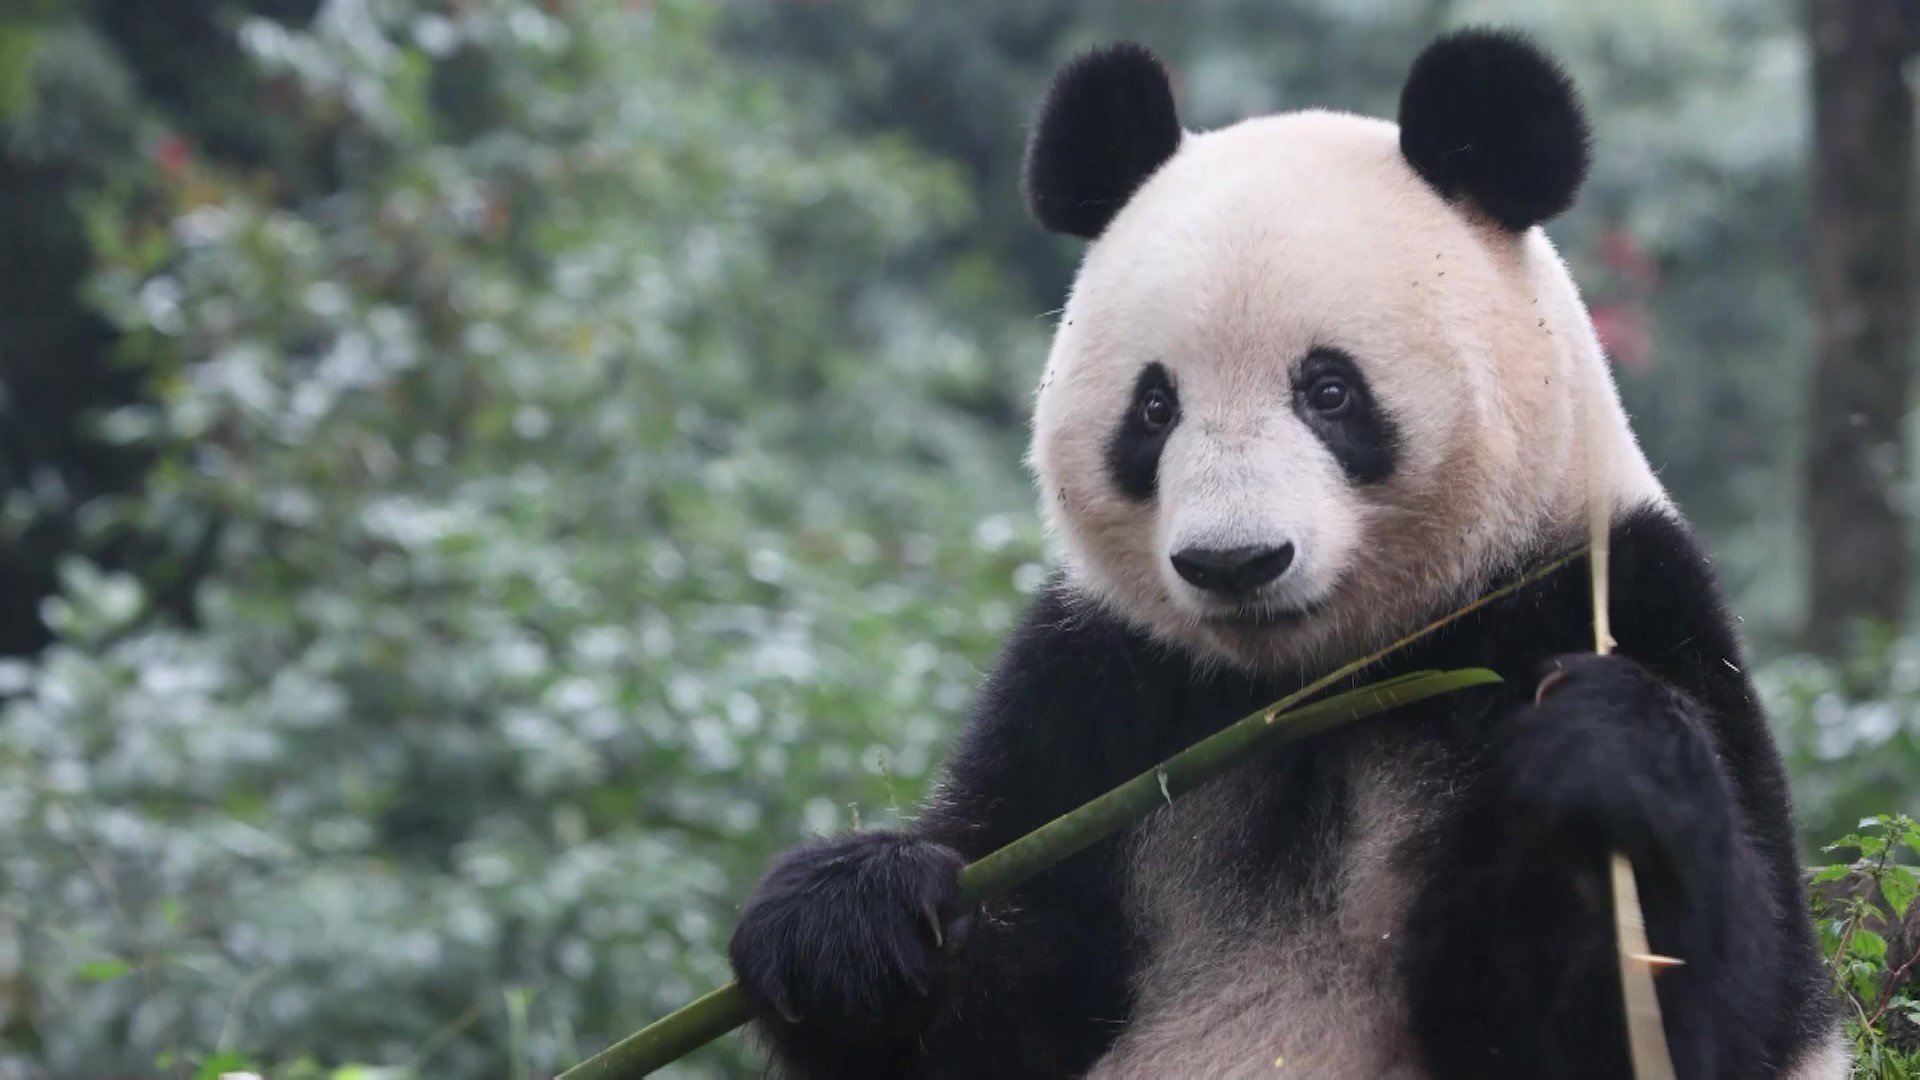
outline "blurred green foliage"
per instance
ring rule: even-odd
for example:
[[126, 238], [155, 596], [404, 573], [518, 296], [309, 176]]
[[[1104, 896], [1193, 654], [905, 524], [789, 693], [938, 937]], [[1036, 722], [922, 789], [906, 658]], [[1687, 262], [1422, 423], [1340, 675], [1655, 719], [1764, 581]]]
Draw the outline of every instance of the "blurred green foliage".
[[[577, 5], [562, 19], [534, 4], [497, 3], [453, 19], [424, 5], [330, 5], [310, 27], [246, 17], [233, 25], [289, 145], [330, 181], [310, 196], [276, 172], [221, 168], [173, 129], [142, 125], [155, 168], [129, 176], [84, 208], [98, 267], [91, 294], [151, 397], [94, 416], [94, 434], [153, 462], [139, 491], [90, 501], [82, 527], [97, 542], [138, 538], [140, 575], [69, 556], [45, 615], [58, 640], [38, 660], [1, 667], [0, 791], [11, 1053], [65, 1072], [127, 1071], [218, 1049], [412, 1065], [433, 1076], [500, 1076], [501, 1061], [543, 1073], [719, 978], [730, 907], [770, 847], [908, 802], [981, 663], [1040, 574], [1036, 531], [1005, 432], [967, 413], [992, 368], [978, 339], [941, 327], [937, 297], [887, 288], [888, 266], [920, 237], [970, 211], [955, 175], [894, 140], [848, 141], [787, 107], [777, 86], [727, 71], [700, 5]], [[158, 569], [199, 563], [190, 621], [151, 617]], [[1008, 331], [1037, 352], [1042, 327], [1027, 320]]]
[[[241, 0], [190, 6], [42, 0], [29, 18], [0, 17], [0, 424], [0, 579], [20, 585], [0, 622], [0, 782], [0, 1076], [268, 1067], [276, 1076], [463, 1077], [543, 1076], [720, 980], [733, 905], [773, 848], [908, 808], [1044, 561], [1020, 456], [1028, 395], [1075, 252], [1027, 227], [1015, 184], [1024, 114], [1056, 62], [1092, 39], [1139, 35], [1173, 58], [1192, 123], [1310, 102], [1390, 114], [1405, 61], [1438, 26], [1517, 21], [1565, 52], [1592, 98], [1603, 153], [1584, 209], [1555, 229], [1608, 331], [1650, 452], [1715, 547], [1758, 642], [1815, 837], [1911, 800], [1920, 765], [1919, 680], [1895, 644], [1873, 655], [1888, 692], [1863, 701], [1849, 672], [1783, 655], [1795, 605], [1791, 474], [1808, 332], [1800, 290], [1802, 49], [1790, 14], [1763, 0], [1538, 5], [1508, 2], [1043, 5], [711, 5], [691, 0]], [[752, 1075], [741, 1046], [690, 1060], [683, 1076]]]

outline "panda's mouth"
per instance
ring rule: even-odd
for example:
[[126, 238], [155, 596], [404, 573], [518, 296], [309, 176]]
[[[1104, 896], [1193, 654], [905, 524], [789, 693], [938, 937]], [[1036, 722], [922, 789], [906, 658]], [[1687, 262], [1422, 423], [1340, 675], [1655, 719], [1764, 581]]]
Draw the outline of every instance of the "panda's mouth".
[[1325, 605], [1318, 603], [1310, 603], [1303, 606], [1290, 608], [1270, 605], [1246, 605], [1209, 612], [1203, 617], [1207, 623], [1238, 630], [1270, 630], [1295, 626], [1316, 616]]

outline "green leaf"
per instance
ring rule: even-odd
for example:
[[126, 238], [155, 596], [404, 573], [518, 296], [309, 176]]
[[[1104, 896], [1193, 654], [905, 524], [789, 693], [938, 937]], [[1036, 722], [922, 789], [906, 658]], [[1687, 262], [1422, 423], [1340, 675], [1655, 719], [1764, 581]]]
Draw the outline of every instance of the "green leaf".
[[404, 1067], [385, 1067], [358, 1065], [346, 1065], [334, 1070], [329, 1080], [412, 1080], [414, 1074], [411, 1069]]
[[1879, 974], [1884, 970], [1880, 964], [1863, 961], [1857, 961], [1847, 965], [1851, 992], [1860, 1001], [1870, 1001], [1877, 995]]
[[133, 965], [121, 959], [115, 958], [91, 961], [82, 964], [72, 970], [75, 977], [90, 982], [106, 982], [117, 979], [134, 971]]
[[231, 1051], [224, 1051], [216, 1053], [203, 1061], [195, 1074], [195, 1080], [219, 1080], [222, 1076], [232, 1073], [260, 1073], [260, 1067], [247, 1056]]
[[1822, 920], [1818, 923], [1817, 929], [1824, 951], [1830, 955], [1837, 948], [1843, 934], [1846, 923], [1845, 919], [1833, 918]]
[[1821, 847], [1822, 851], [1828, 853], [1860, 849], [1862, 845], [1873, 838], [1859, 833], [1851, 833]]
[[1897, 818], [1892, 830], [1901, 844], [1916, 855], [1920, 855], [1920, 822], [1904, 814]]
[[1881, 876], [1880, 885], [1883, 896], [1898, 919], [1904, 919], [1908, 910], [1920, 889], [1920, 876], [1910, 867], [1899, 865], [1889, 865]]
[[1821, 884], [1838, 880], [1847, 876], [1852, 868], [1846, 864], [1833, 864], [1821, 868], [1812, 876], [1811, 883], [1816, 884]]
[[1848, 949], [1849, 955], [1877, 965], [1883, 964], [1887, 947], [1886, 939], [1880, 934], [1871, 930], [1860, 928], [1855, 931], [1849, 943]]

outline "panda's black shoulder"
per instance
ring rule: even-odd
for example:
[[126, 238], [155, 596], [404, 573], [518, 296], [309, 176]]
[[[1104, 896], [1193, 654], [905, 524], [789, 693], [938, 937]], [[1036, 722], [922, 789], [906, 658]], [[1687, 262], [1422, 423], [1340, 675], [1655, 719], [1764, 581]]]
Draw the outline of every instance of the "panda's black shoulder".
[[1064, 575], [1056, 575], [1041, 591], [1003, 645], [995, 666], [983, 688], [977, 712], [982, 717], [1016, 717], [1037, 693], [1048, 696], [1052, 715], [1095, 721], [1103, 728], [1137, 728], [1159, 742], [1178, 739], [1184, 733], [1164, 730], [1168, 711], [1196, 711], [1207, 714], [1246, 706], [1245, 712], [1264, 703], [1276, 684], [1239, 673], [1222, 662], [1198, 658], [1184, 648], [1159, 639], [1071, 583]]
[[[1611, 530], [1608, 603], [1612, 633], [1621, 651], [1671, 683], [1716, 705], [1734, 696], [1752, 707], [1738, 630], [1705, 550], [1683, 517], [1671, 506], [1651, 503], [1635, 507], [1617, 517]], [[1472, 641], [1473, 659], [1515, 679], [1533, 675], [1532, 665], [1562, 653], [1593, 650], [1593, 610], [1589, 562], [1583, 557], [1573, 559], [1545, 578], [1505, 598], [1468, 622], [1460, 636]], [[1519, 561], [1515, 576], [1582, 541], [1546, 546]]]
[[998, 695], [1017, 693], [1029, 682], [1036, 679], [1071, 680], [1137, 676], [1150, 668], [1164, 675], [1174, 675], [1173, 657], [1147, 634], [1071, 584], [1064, 575], [1056, 572], [1035, 596], [1002, 645], [996, 665], [983, 690], [982, 705], [991, 704]]
[[1058, 577], [1038, 593], [1005, 642], [948, 757], [930, 810], [945, 839], [970, 855], [981, 854], [1141, 773], [1212, 727], [1257, 708], [1275, 696], [1267, 685], [1203, 662], [1157, 639]]
[[1664, 505], [1646, 505], [1623, 515], [1612, 531], [1610, 562], [1610, 597], [1614, 619], [1641, 639], [1644, 646], [1703, 676], [1715, 667], [1736, 675], [1745, 668], [1738, 627], [1704, 547], [1679, 511]]
[[[1650, 505], [1622, 518], [1613, 533], [1610, 584], [1610, 611], [1619, 647], [1641, 665], [1698, 700], [1711, 716], [1720, 750], [1753, 800], [1786, 805], [1786, 776], [1756, 687], [1750, 675], [1737, 618], [1732, 613], [1705, 549], [1676, 509]], [[1791, 823], [1782, 818], [1778, 843], [1791, 847]]]

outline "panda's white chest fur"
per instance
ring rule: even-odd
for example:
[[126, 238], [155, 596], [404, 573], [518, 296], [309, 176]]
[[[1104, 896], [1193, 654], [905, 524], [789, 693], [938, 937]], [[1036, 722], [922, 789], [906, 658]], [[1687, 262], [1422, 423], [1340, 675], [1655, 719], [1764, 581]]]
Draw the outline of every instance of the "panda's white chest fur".
[[1295, 1077], [1415, 1080], [1424, 1076], [1409, 1035], [1406, 1002], [1398, 969], [1401, 930], [1411, 896], [1426, 873], [1431, 834], [1453, 802], [1461, 777], [1443, 748], [1430, 740], [1403, 740], [1378, 728], [1321, 751], [1311, 765], [1311, 782], [1324, 796], [1286, 806], [1284, 849], [1278, 855], [1261, 830], [1275, 830], [1276, 785], [1306, 779], [1299, 770], [1246, 767], [1161, 810], [1136, 833], [1129, 856], [1129, 917], [1145, 952], [1135, 983], [1135, 1015], [1127, 1030], [1089, 1074], [1090, 1080], [1141, 1080], [1172, 1077]]

